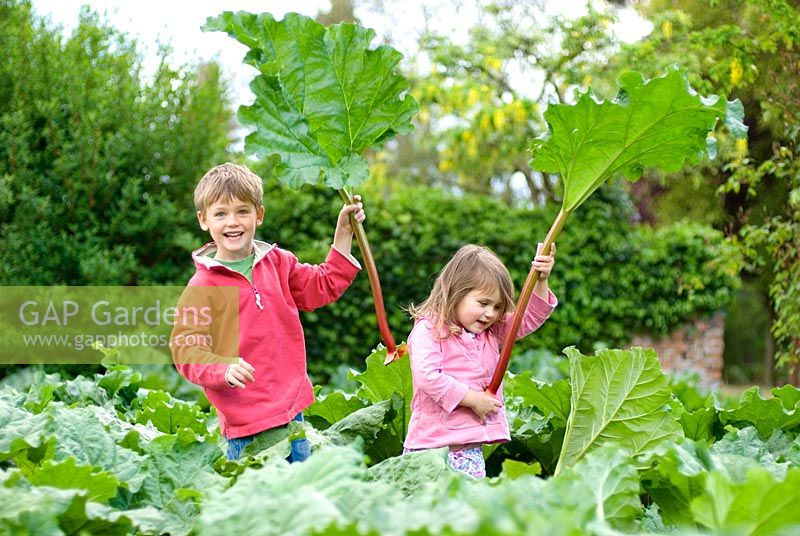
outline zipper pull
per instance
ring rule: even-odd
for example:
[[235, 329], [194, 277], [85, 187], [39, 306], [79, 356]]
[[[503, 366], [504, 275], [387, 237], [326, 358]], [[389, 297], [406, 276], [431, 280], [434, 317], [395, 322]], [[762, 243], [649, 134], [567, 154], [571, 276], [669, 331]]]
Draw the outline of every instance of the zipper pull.
[[260, 293], [259, 292], [255, 285], [252, 286], [256, 302], [256, 304], [259, 309], [259, 310], [263, 310]]

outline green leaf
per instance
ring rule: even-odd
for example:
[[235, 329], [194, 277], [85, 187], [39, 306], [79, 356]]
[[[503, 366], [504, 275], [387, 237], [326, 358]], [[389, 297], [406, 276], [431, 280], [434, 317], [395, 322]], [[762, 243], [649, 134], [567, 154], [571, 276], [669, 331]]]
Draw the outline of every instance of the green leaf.
[[55, 393], [56, 398], [68, 405], [76, 404], [81, 406], [94, 405], [102, 406], [109, 402], [110, 398], [105, 390], [98, 386], [97, 382], [91, 379], [79, 376], [71, 380], [59, 382], [56, 388]]
[[150, 424], [144, 425], [138, 423], [132, 424], [126, 420], [122, 419], [114, 410], [104, 406], [87, 406], [86, 409], [92, 412], [97, 419], [104, 425], [109, 433], [114, 439], [118, 445], [143, 454], [141, 443], [149, 441], [163, 434]]
[[[800, 426], [800, 399], [794, 396], [794, 391], [778, 391], [775, 398], [764, 399], [761, 395], [758, 387], [754, 386], [741, 393], [738, 407], [728, 410], [723, 410], [718, 413], [721, 424], [732, 424], [738, 427], [754, 426], [762, 437], [769, 437], [776, 428], [786, 431], [795, 430]], [[785, 407], [793, 403], [791, 410]]]
[[408, 94], [408, 81], [395, 72], [403, 55], [388, 46], [368, 48], [375, 36], [374, 31], [352, 24], [337, 24], [326, 28], [312, 19], [295, 13], [288, 13], [281, 22], [268, 13], [224, 12], [216, 18], [209, 18], [203, 29], [207, 31], [224, 31], [250, 49], [244, 60], [261, 71], [250, 86], [257, 98], [253, 105], [240, 108], [239, 121], [256, 129], [245, 141], [246, 152], [263, 157], [278, 156], [282, 162], [276, 169], [278, 179], [294, 188], [321, 180], [334, 189], [358, 185], [368, 177], [368, 168], [362, 155], [366, 149], [377, 146], [396, 134], [412, 131], [411, 118], [418, 109], [416, 101]]
[[358, 185], [365, 181], [369, 178], [369, 167], [366, 160], [361, 155], [355, 154], [351, 154], [342, 158], [337, 165], [331, 169], [327, 177], [326, 184], [330, 187], [338, 190], [343, 188], [348, 185]]
[[350, 414], [362, 408], [366, 405], [359, 397], [338, 392], [333, 392], [323, 398], [316, 401], [308, 408], [304, 412], [304, 417], [311, 422], [315, 416], [325, 420], [328, 425], [333, 424]]
[[127, 406], [136, 396], [142, 377], [141, 373], [134, 370], [128, 366], [118, 365], [110, 367], [101, 375], [96, 375], [97, 385], [106, 390], [108, 396], [115, 397]]
[[759, 466], [769, 471], [776, 479], [784, 480], [788, 467], [788, 463], [779, 461], [791, 452], [792, 443], [780, 430], [776, 430], [767, 442], [761, 440], [755, 428], [749, 427], [744, 429], [731, 431], [711, 446], [710, 451], [717, 467], [724, 466], [729, 477], [736, 481], [742, 480], [746, 471], [755, 466]]
[[542, 470], [541, 464], [537, 462], [530, 464], [510, 459], [505, 459], [502, 464], [502, 470], [501, 475], [511, 479], [517, 478], [523, 475], [531, 475], [535, 476], [541, 474]]
[[30, 534], [59, 535], [63, 534], [59, 527], [58, 516], [68, 509], [77, 496], [75, 491], [54, 490], [56, 493], [46, 493], [46, 489], [26, 490], [18, 488], [11, 489], [0, 488], [0, 525], [6, 530], [5, 534]]
[[551, 429], [546, 433], [541, 433], [532, 435], [524, 440], [525, 446], [550, 474], [554, 474], [560, 454], [566, 429], [562, 428]]
[[781, 481], [787, 477], [788, 464], [778, 461], [791, 452], [793, 445], [784, 434], [778, 431], [766, 442], [760, 440], [755, 429], [751, 427], [740, 431], [734, 430], [709, 448], [703, 443], [685, 439], [679, 440], [659, 456], [653, 457], [655, 464], [641, 475], [645, 490], [659, 506], [659, 511], [665, 523], [672, 525], [687, 525], [695, 523], [690, 506], [697, 498], [708, 495], [708, 478], [714, 473], [716, 480], [729, 482], [732, 487], [744, 484], [753, 470], [766, 471], [775, 479]]
[[531, 164], [534, 170], [560, 174], [564, 185], [563, 210], [569, 214], [609, 178], [619, 174], [632, 181], [638, 180], [646, 168], [658, 168], [670, 173], [679, 170], [685, 162], [697, 163], [708, 148], [707, 138], [719, 119], [723, 118], [735, 136], [743, 136], [746, 130], [741, 122], [743, 109], [740, 104], [728, 104], [717, 96], [701, 97], [690, 88], [685, 71], [674, 70], [662, 77], [645, 81], [639, 73], [625, 72], [619, 79], [619, 93], [614, 101], [597, 101], [591, 93], [583, 93], [574, 105], [557, 104], [549, 106], [544, 115], [550, 127], [549, 138], [533, 140], [531, 147], [533, 157]]
[[388, 484], [394, 489], [398, 489], [407, 497], [424, 492], [421, 490], [440, 490], [444, 484], [455, 476], [452, 470], [447, 466], [447, 455], [449, 449], [443, 448], [441, 449], [430, 449], [419, 451], [414, 451], [398, 456], [391, 457], [369, 468], [368, 472], [371, 479], [377, 482]]
[[23, 406], [28, 410], [34, 413], [41, 413], [44, 409], [55, 397], [55, 392], [61, 383], [62, 379], [59, 374], [45, 374], [43, 370], [35, 370], [30, 381], [30, 385], [27, 389]]
[[136, 423], [145, 424], [150, 422], [160, 431], [167, 434], [173, 434], [183, 428], [187, 428], [201, 435], [207, 434], [206, 418], [197, 404], [193, 404], [176, 399], [164, 391], [156, 390], [150, 392], [140, 401], [141, 410], [137, 411], [135, 417]]
[[138, 491], [146, 477], [143, 467], [144, 458], [131, 450], [118, 446], [113, 435], [107, 431], [90, 408], [78, 408], [68, 409], [51, 404], [52, 417], [47, 434], [55, 439], [52, 446], [54, 460], [60, 461], [73, 456], [79, 465], [97, 466], [111, 473], [132, 492]]
[[145, 447], [148, 457], [143, 468], [146, 476], [137, 504], [141, 506], [152, 506], [162, 509], [176, 501], [176, 490], [191, 489], [207, 492], [224, 486], [224, 479], [212, 471], [213, 462], [223, 454], [216, 445], [209, 442], [192, 441], [184, 444], [177, 435], [164, 435], [153, 440]]
[[563, 350], [570, 360], [572, 397], [570, 414], [562, 450], [555, 473], [559, 473], [564, 467], [573, 465], [591, 449], [610, 444], [636, 455], [653, 448], [663, 441], [679, 437], [681, 433], [679, 425], [665, 408], [670, 398], [668, 379], [661, 371], [655, 351], [636, 348], [629, 350], [600, 350], [593, 356], [583, 356], [573, 347]]
[[88, 502], [85, 493], [74, 490], [64, 490], [51, 487], [41, 487], [30, 489], [17, 488], [11, 489], [0, 488], [0, 530], [4, 534], [25, 534], [48, 535], [77, 534], [94, 534], [125, 535], [132, 533], [132, 524], [126, 513], [118, 511], [101, 504]]
[[616, 527], [629, 529], [635, 527], [635, 521], [641, 514], [640, 488], [638, 474], [632, 459], [627, 453], [613, 445], [606, 445], [594, 451], [553, 480], [553, 485], [562, 499], [575, 508], [575, 513], [587, 522], [593, 519], [610, 523]]
[[678, 420], [683, 430], [685, 437], [710, 443], [714, 441], [713, 427], [717, 420], [717, 412], [714, 407], [710, 407], [690, 412], [685, 412], [681, 414]]
[[74, 458], [70, 457], [60, 462], [46, 461], [31, 475], [27, 477], [28, 481], [35, 485], [42, 486], [50, 486], [62, 489], [81, 489], [87, 491], [89, 501], [103, 502], [116, 496], [119, 483], [117, 479], [110, 473], [97, 468], [83, 465], [77, 465]]
[[321, 433], [335, 444], [344, 445], [351, 443], [357, 437], [361, 437], [368, 443], [374, 442], [377, 435], [384, 426], [387, 414], [392, 410], [392, 399], [381, 401], [372, 405], [358, 410], [348, 415]]
[[745, 482], [739, 484], [731, 482], [721, 473], [710, 473], [706, 481], [705, 494], [693, 500], [691, 504], [691, 510], [698, 522], [706, 527], [718, 530], [735, 529], [737, 534], [790, 534], [800, 530], [800, 510], [796, 507], [800, 499], [800, 469], [790, 470], [784, 481], [778, 481], [767, 471], [761, 468], [754, 468], [748, 474]]
[[39, 448], [42, 444], [42, 436], [45, 435], [50, 421], [50, 416], [46, 413], [33, 414], [23, 409], [14, 406], [5, 397], [0, 397], [0, 445], [0, 462], [13, 458], [20, 452], [32, 448]]
[[774, 398], [780, 400], [783, 404], [784, 409], [788, 411], [796, 410], [796, 408], [800, 406], [800, 388], [787, 384], [786, 386], [773, 388], [771, 392]]
[[502, 447], [503, 450], [514, 451], [521, 445], [533, 454], [548, 474], [553, 474], [561, 449], [562, 442], [570, 410], [570, 386], [568, 380], [559, 380], [551, 384], [541, 383], [532, 379], [529, 371], [518, 375], [507, 375], [503, 385], [506, 402], [506, 413], [509, 420], [512, 442]]
[[387, 352], [385, 348], [379, 347], [366, 358], [366, 371], [352, 375], [361, 385], [357, 392], [358, 396], [374, 403], [391, 399], [396, 394], [402, 402], [398, 409], [398, 413], [394, 426], [399, 437], [404, 438], [406, 433], [411, 411], [410, 407], [413, 394], [413, 389], [409, 358], [403, 358], [388, 365], [384, 365]]
[[215, 443], [196, 441], [193, 436], [165, 435], [154, 439], [146, 445], [145, 450], [148, 456], [142, 470], [146, 476], [139, 493], [134, 497], [133, 505], [139, 507], [153, 507], [159, 510], [161, 517], [154, 519], [146, 514], [141, 522], [160, 526], [162, 532], [169, 532], [173, 534], [188, 534], [199, 512], [198, 499], [202, 499], [207, 494], [222, 489], [228, 481], [213, 471], [213, 464], [222, 454]]
[[145, 534], [165, 534], [180, 535], [187, 534], [189, 531], [186, 523], [177, 516], [167, 511], [158, 509], [151, 507], [139, 508], [124, 510], [124, 515], [128, 518]]
[[560, 380], [550, 384], [537, 382], [531, 377], [531, 373], [527, 372], [506, 379], [504, 383], [504, 393], [506, 398], [521, 397], [524, 405], [535, 407], [546, 417], [555, 419], [562, 427], [566, 424], [570, 411], [570, 386], [568, 380]]
[[268, 429], [256, 435], [252, 443], [246, 446], [242, 451], [242, 456], [252, 456], [267, 450], [284, 441], [286, 453], [280, 457], [288, 456], [290, 449], [288, 440], [290, 433], [288, 426], [280, 426], [274, 428]]
[[368, 483], [362, 453], [348, 447], [329, 447], [316, 452], [303, 463], [288, 464], [279, 459], [256, 471], [246, 471], [239, 476], [234, 485], [225, 490], [216, 490], [208, 495], [196, 527], [198, 534], [218, 534], [221, 526], [231, 532], [267, 534], [301, 534], [324, 533], [324, 529], [333, 523], [345, 524], [349, 518], [363, 516], [362, 503], [385, 501], [387, 505], [401, 503], [402, 494], [383, 483]]
[[410, 405], [413, 394], [413, 388], [411, 379], [410, 364], [409, 359], [401, 359], [386, 366], [384, 362], [386, 355], [386, 349], [378, 346], [366, 359], [366, 371], [359, 373], [354, 373], [352, 377], [362, 385], [357, 392], [358, 396], [374, 403], [390, 399], [396, 393], [404, 400], [407, 410], [408, 418], [410, 418]]

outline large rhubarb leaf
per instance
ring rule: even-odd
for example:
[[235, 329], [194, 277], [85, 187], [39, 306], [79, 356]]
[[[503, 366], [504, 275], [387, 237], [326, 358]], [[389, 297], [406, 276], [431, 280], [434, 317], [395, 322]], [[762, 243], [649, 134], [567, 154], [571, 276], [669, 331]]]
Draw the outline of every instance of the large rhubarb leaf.
[[86, 490], [90, 501], [103, 502], [116, 496], [119, 483], [117, 479], [110, 473], [97, 468], [83, 465], [77, 465], [74, 458], [69, 457], [60, 462], [46, 461], [31, 475], [26, 478], [30, 483], [39, 486], [49, 486], [62, 489], [75, 489]]
[[732, 486], [739, 486], [749, 481], [752, 471], [766, 471], [777, 481], [785, 480], [791, 465], [781, 460], [792, 452], [792, 442], [780, 432], [766, 442], [761, 441], [755, 429], [751, 427], [741, 431], [735, 430], [709, 448], [705, 443], [687, 439], [678, 441], [650, 460], [653, 465], [642, 473], [641, 478], [645, 491], [658, 506], [659, 512], [664, 522], [670, 525], [690, 525], [694, 523], [691, 505], [700, 498], [707, 496], [703, 501], [714, 500], [712, 490], [707, 489], [711, 477], [717, 482], [726, 481]]
[[719, 118], [723, 118], [734, 136], [744, 137], [747, 128], [742, 124], [743, 107], [739, 101], [727, 102], [715, 95], [704, 97], [697, 95], [689, 85], [685, 71], [674, 70], [663, 77], [645, 81], [639, 73], [627, 72], [619, 78], [619, 93], [615, 100], [598, 102], [591, 93], [582, 94], [575, 105], [551, 105], [544, 114], [550, 127], [549, 137], [532, 142], [532, 167], [540, 171], [560, 174], [564, 185], [563, 210], [569, 214], [607, 179], [619, 174], [632, 181], [638, 180], [646, 168], [658, 168], [668, 172], [679, 171], [686, 161], [696, 163], [704, 153], [715, 156], [715, 140], [709, 136]]
[[279, 156], [278, 179], [293, 187], [322, 180], [334, 189], [357, 185], [368, 177], [368, 168], [362, 154], [368, 148], [378, 145], [396, 134], [411, 131], [410, 119], [418, 109], [416, 101], [408, 94], [407, 80], [394, 72], [403, 55], [388, 46], [368, 48], [375, 35], [374, 31], [352, 24], [337, 24], [326, 28], [313, 19], [291, 12], [278, 22], [268, 13], [225, 12], [215, 18], [209, 18], [203, 29], [224, 31], [250, 49], [244, 60], [261, 71], [250, 86], [257, 97], [253, 105], [240, 108], [239, 119], [244, 125], [254, 127], [256, 131], [246, 137], [246, 152], [264, 157]]
[[41, 446], [48, 427], [50, 427], [51, 415], [42, 413], [36, 415], [14, 405], [10, 402], [11, 395], [10, 391], [5, 391], [5, 397], [0, 397], [0, 462], [13, 458], [20, 452], [33, 448], [37, 448]]
[[777, 534], [797, 534], [800, 529], [800, 510], [796, 507], [800, 499], [800, 470], [796, 469], [790, 470], [783, 481], [778, 481], [766, 469], [755, 468], [750, 470], [744, 483], [733, 483], [722, 474], [714, 472], [708, 474], [705, 483], [705, 494], [693, 500], [691, 504], [691, 510], [699, 524], [722, 533], [732, 533], [746, 535]]
[[[646, 168], [656, 168], [668, 172], [678, 171], [686, 161], [697, 162], [703, 154], [715, 155], [716, 140], [710, 135], [719, 119], [723, 119], [733, 135], [738, 138], [743, 137], [747, 129], [743, 123], [743, 107], [739, 101], [727, 102], [717, 96], [700, 97], [690, 88], [685, 71], [673, 70], [665, 76], [647, 81], [638, 73], [628, 72], [620, 76], [618, 97], [613, 101], [597, 101], [591, 93], [584, 93], [574, 105], [558, 104], [550, 106], [544, 114], [550, 128], [544, 137], [533, 140], [531, 165], [533, 169], [547, 173], [560, 173], [564, 191], [562, 207], [543, 242], [542, 251], [549, 251], [559, 236], [570, 214], [608, 179], [621, 174], [630, 181], [638, 180]], [[523, 315], [539, 277], [537, 269], [531, 268], [518, 298], [511, 326], [507, 331], [499, 361], [487, 390], [496, 393], [505, 373]]]
[[769, 437], [774, 430], [795, 431], [800, 427], [800, 402], [797, 398], [797, 389], [791, 386], [773, 390], [773, 397], [768, 399], [762, 398], [757, 385], [747, 389], [741, 394], [738, 407], [728, 410], [719, 411], [720, 422], [724, 425], [732, 424], [737, 427], [742, 428], [750, 425], [754, 426], [762, 437]]
[[138, 491], [148, 475], [143, 471], [144, 458], [135, 452], [117, 445], [114, 437], [89, 408], [66, 408], [58, 404], [51, 404], [52, 415], [47, 434], [52, 437], [52, 459], [57, 462], [73, 457], [78, 465], [98, 467], [114, 475], [119, 482], [124, 483], [130, 492]]
[[608, 522], [618, 528], [633, 529], [641, 510], [639, 478], [635, 466], [627, 453], [609, 445], [593, 451], [591, 455], [584, 458], [576, 465], [563, 473], [562, 478], [552, 479], [552, 485], [564, 502], [572, 506], [576, 515], [585, 525], [593, 521]]
[[324, 429], [337, 422], [343, 419], [354, 412], [363, 408], [367, 405], [363, 400], [353, 395], [340, 392], [334, 392], [322, 397], [318, 397], [316, 401], [303, 412], [305, 419], [310, 422], [318, 429]]
[[589, 451], [602, 445], [610, 444], [626, 450], [632, 455], [637, 455], [653, 448], [664, 440], [681, 436], [681, 429], [675, 418], [664, 408], [670, 399], [670, 391], [667, 377], [661, 371], [657, 356], [654, 351], [635, 348], [628, 350], [600, 350], [593, 356], [584, 356], [574, 348], [568, 348], [564, 350], [570, 361], [571, 375], [571, 409], [561, 453], [555, 473], [559, 474], [565, 467], [572, 466]]
[[161, 432], [168, 434], [174, 434], [183, 428], [188, 428], [201, 435], [207, 434], [206, 418], [198, 405], [185, 402], [177, 399], [164, 391], [156, 390], [147, 393], [140, 401], [141, 409], [135, 412], [135, 419], [137, 423], [144, 424], [151, 423]]
[[28, 489], [19, 486], [12, 489], [0, 487], [0, 534], [26, 534], [49, 535], [76, 534], [100, 534], [123, 535], [132, 533], [131, 521], [119, 512], [106, 508], [99, 504], [88, 502], [85, 493], [75, 490], [65, 490], [49, 487], [41, 487]]
[[377, 403], [383, 400], [393, 400], [393, 406], [397, 413], [389, 428], [399, 441], [402, 442], [406, 434], [411, 412], [410, 406], [413, 395], [413, 390], [410, 367], [410, 361], [402, 360], [395, 363], [396, 366], [388, 367], [384, 366], [387, 349], [379, 347], [372, 352], [366, 359], [366, 370], [361, 373], [354, 374], [354, 379], [361, 384], [356, 395], [373, 403]]

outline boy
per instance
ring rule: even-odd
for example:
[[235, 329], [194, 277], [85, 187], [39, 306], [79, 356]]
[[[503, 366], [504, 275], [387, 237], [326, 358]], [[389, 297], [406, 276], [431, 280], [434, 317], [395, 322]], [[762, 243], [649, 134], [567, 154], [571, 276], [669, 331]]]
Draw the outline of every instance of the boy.
[[[254, 239], [255, 229], [263, 223], [264, 213], [262, 180], [245, 166], [228, 163], [210, 169], [197, 185], [193, 196], [201, 229], [209, 232], [213, 241], [192, 253], [197, 270], [187, 287], [238, 287], [238, 347], [219, 357], [239, 354], [238, 362], [227, 364], [216, 362], [189, 362], [192, 350], [173, 345], [173, 355], [178, 371], [190, 381], [202, 386], [210, 402], [218, 411], [222, 433], [228, 442], [227, 459], [237, 459], [256, 434], [272, 428], [284, 426], [292, 420], [302, 421], [302, 411], [313, 402], [313, 391], [306, 369], [305, 341], [298, 310], [309, 311], [328, 304], [339, 298], [360, 270], [360, 265], [350, 254], [353, 232], [348, 217], [350, 213], [361, 223], [365, 218], [359, 196], [355, 196], [356, 204], [344, 206], [339, 213], [333, 243], [325, 262], [317, 266], [301, 263], [290, 252]], [[302, 461], [310, 455], [307, 439], [292, 441], [292, 453], [288, 461]], [[207, 347], [206, 355], [220, 355], [219, 348]]]

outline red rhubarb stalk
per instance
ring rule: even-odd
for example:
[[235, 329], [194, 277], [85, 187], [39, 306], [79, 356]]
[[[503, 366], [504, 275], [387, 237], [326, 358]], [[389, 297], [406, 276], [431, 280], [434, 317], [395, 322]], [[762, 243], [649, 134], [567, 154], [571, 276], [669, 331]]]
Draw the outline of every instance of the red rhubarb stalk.
[[[498, 390], [508, 366], [511, 352], [525, 312], [535, 286], [539, 279], [540, 273], [537, 269], [531, 268], [522, 289], [513, 314], [511, 325], [506, 334], [502, 347], [500, 358], [487, 390], [490, 394], [495, 395]], [[563, 228], [570, 213], [562, 209], [559, 213], [546, 236], [542, 249], [543, 252], [548, 252]]]
[[[386, 365], [401, 358], [406, 352], [405, 344], [401, 344], [400, 348], [396, 346], [389, 327], [377, 268], [362, 224], [356, 221], [352, 212], [349, 217], [367, 272], [371, 288], [378, 326], [382, 341], [387, 350], [387, 356], [384, 363]], [[354, 200], [349, 192], [345, 188], [338, 191], [345, 204], [353, 204]]]

